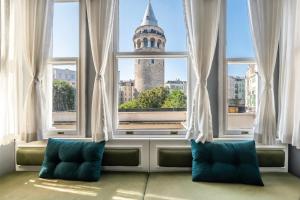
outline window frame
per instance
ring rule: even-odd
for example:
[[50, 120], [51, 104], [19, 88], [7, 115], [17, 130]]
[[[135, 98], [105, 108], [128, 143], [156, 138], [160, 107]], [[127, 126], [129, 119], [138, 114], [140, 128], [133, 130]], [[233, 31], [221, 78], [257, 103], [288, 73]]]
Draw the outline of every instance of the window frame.
[[[47, 132], [45, 136], [46, 138], [51, 137], [75, 137], [80, 138], [85, 137], [85, 114], [86, 110], [85, 106], [85, 95], [84, 91], [85, 87], [85, 59], [81, 58], [85, 55], [85, 41], [81, 38], [86, 38], [86, 21], [85, 4], [82, 4], [80, 0], [55, 0], [54, 3], [65, 3], [78, 2], [79, 6], [79, 21], [78, 19], [79, 27], [79, 44], [78, 57], [53, 57], [51, 54], [48, 61], [49, 65], [76, 65], [76, 103], [77, 101], [76, 108], [76, 129], [51, 129], [47, 130]], [[52, 43], [53, 46], [53, 40]], [[54, 66], [49, 66], [52, 67]]]
[[[221, 4], [222, 4], [221, 9], [219, 29], [219, 40], [218, 38], [219, 46], [219, 76], [218, 74], [219, 82], [219, 88], [218, 86], [219, 92], [218, 104], [219, 108], [219, 137], [224, 138], [252, 138], [253, 134], [251, 130], [246, 130], [251, 134], [242, 134], [242, 130], [228, 130], [228, 103], [227, 94], [228, 78], [227, 80], [228, 74], [228, 64], [253, 64], [257, 65], [256, 57], [232, 57], [228, 58], [226, 54], [227, 40], [227, 26], [226, 28], [227, 22], [227, 0], [223, 0]], [[258, 83], [257, 106], [259, 101], [260, 86], [259, 82], [261, 81], [258, 74]], [[240, 134], [235, 134], [238, 132]]]
[[[119, 123], [118, 116], [118, 108], [119, 90], [118, 85], [119, 87], [118, 79], [119, 81], [118, 72], [118, 59], [122, 58], [129, 59], [136, 59], [140, 58], [149, 59], [168, 59], [166, 58], [173, 59], [178, 59], [182, 58], [187, 60], [187, 86], [191, 82], [188, 80], [190, 68], [190, 58], [188, 50], [186, 51], [177, 51], [155, 52], [138, 52], [130, 51], [132, 52], [124, 51], [119, 51], [119, 15], [120, 7], [119, 0], [117, 0], [116, 5], [117, 12], [115, 14], [114, 32], [113, 39], [114, 37], [113, 52], [114, 56], [113, 60], [114, 70], [114, 96], [115, 96], [113, 104], [113, 113], [115, 117], [116, 121], [114, 121], [115, 126], [113, 128], [113, 137], [137, 137], [146, 138], [150, 137], [154, 138], [167, 137], [175, 138], [177, 137], [181, 138], [185, 136], [186, 132], [185, 124], [183, 129], [133, 129], [127, 130], [117, 128]], [[188, 41], [186, 35], [186, 44]]]

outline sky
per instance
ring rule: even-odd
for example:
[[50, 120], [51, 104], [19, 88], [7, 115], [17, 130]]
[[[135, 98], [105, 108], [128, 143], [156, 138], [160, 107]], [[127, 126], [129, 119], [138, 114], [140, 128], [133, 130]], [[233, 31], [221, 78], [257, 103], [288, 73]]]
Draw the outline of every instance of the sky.
[[[54, 13], [53, 42], [53, 57], [77, 57], [79, 54], [79, 3], [56, 3]], [[253, 48], [250, 31], [249, 24], [247, 6], [247, 0], [227, 0], [227, 41], [226, 52], [228, 58], [239, 57], [254, 57]], [[186, 51], [186, 32], [182, 0], [151, 0], [152, 6], [159, 25], [164, 31], [167, 40], [166, 45], [166, 51]], [[129, 52], [134, 50], [132, 39], [135, 29], [140, 25], [148, 2], [148, 0], [120, 0], [119, 12], [119, 52]], [[178, 78], [182, 80], [187, 80], [187, 62], [185, 58], [179, 59], [165, 59], [165, 80], [174, 80]], [[134, 59], [119, 59], [120, 80], [125, 80], [134, 79]], [[247, 69], [247, 65], [230, 65], [228, 68], [228, 75], [234, 75], [243, 76]]]
[[69, 2], [67, 3], [55, 3], [54, 7], [53, 30], [53, 57], [78, 57], [79, 53], [79, 3], [73, 2]]
[[[227, 16], [226, 33], [227, 41], [226, 50], [226, 54], [227, 58], [235, 58], [239, 57], [248, 58], [254, 57], [254, 49], [250, 29], [250, 25], [248, 13], [247, 0], [227, 0]], [[228, 74], [231, 75], [244, 76], [247, 70], [247, 65], [240, 65], [234, 64], [236, 65], [228, 65]]]
[[[166, 44], [165, 51], [186, 51], [186, 32], [182, 2], [182, 0], [151, 0], [151, 4], [153, 8], [155, 16], [158, 21], [158, 25], [163, 29], [166, 37]], [[120, 0], [119, 11], [119, 28], [120, 32], [119, 37], [119, 52], [130, 52], [134, 51], [133, 41], [132, 40], [135, 29], [141, 24], [148, 2], [148, 0]], [[187, 80], [187, 60], [182, 58], [183, 59], [165, 59], [165, 81], [178, 79]], [[125, 80], [134, 79], [134, 59], [120, 59], [118, 60], [120, 75], [120, 80]]]

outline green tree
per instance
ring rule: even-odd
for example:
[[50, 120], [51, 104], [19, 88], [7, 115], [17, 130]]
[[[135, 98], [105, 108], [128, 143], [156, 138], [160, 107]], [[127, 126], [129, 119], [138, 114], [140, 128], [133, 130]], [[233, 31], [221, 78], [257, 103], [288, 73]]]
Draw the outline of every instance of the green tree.
[[152, 108], [161, 108], [165, 100], [168, 96], [169, 95], [169, 91], [167, 88], [161, 87], [157, 87], [155, 88], [149, 89], [144, 91], [139, 94], [137, 99], [139, 107], [143, 109]]
[[71, 111], [75, 110], [75, 93], [76, 93], [75, 89], [69, 82], [61, 80], [54, 80], [53, 83], [53, 111]]
[[153, 88], [145, 90], [140, 93], [137, 98], [130, 101], [124, 103], [119, 106], [120, 109], [144, 109], [157, 108], [161, 108], [162, 105], [165, 100], [169, 94], [169, 90], [167, 88], [161, 87], [155, 87], [157, 88]]
[[180, 90], [173, 90], [163, 103], [162, 108], [186, 108], [186, 97], [182, 91]]
[[137, 98], [129, 101], [122, 104], [120, 104], [119, 109], [142, 109], [161, 108], [186, 108], [186, 99], [187, 99], [183, 92], [180, 90], [174, 90], [170, 93], [168, 89], [168, 88], [161, 87], [158, 87], [146, 90], [145, 90], [140, 93]]
[[138, 103], [136, 99], [134, 99], [129, 101], [128, 101], [124, 103], [119, 106], [119, 109], [135, 109], [139, 108]]

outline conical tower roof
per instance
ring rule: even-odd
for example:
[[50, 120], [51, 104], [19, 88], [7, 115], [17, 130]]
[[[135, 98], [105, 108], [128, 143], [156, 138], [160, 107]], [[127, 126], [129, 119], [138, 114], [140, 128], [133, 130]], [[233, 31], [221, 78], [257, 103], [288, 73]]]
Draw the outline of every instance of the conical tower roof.
[[141, 25], [142, 26], [146, 25], [150, 25], [157, 26], [158, 24], [157, 25], [157, 20], [154, 14], [154, 13], [150, 0], [149, 1], [147, 7], [145, 11], [144, 17], [142, 22]]

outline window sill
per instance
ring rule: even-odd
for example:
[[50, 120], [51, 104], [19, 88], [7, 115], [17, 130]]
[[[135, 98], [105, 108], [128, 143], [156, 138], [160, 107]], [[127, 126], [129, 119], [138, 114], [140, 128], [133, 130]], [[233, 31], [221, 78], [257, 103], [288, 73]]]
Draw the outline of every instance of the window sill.
[[44, 139], [53, 138], [85, 138], [85, 135], [79, 134], [77, 130], [75, 129], [71, 130], [73, 129], [49, 129], [46, 133], [44, 137]]
[[231, 140], [229, 139], [234, 140], [252, 140], [253, 138], [253, 134], [241, 134], [237, 135], [231, 134], [220, 134], [218, 138], [218, 139]]
[[146, 135], [129, 135], [119, 134], [115, 134], [114, 136], [113, 134], [112, 140], [183, 140], [181, 141], [186, 140], [185, 135], [182, 134], [178, 135]]
[[48, 134], [46, 135], [45, 135], [44, 139], [55, 138], [59, 138], [64, 139], [62, 138], [70, 139], [68, 138], [73, 139], [81, 138], [79, 139], [86, 138], [85, 136], [76, 134]]

